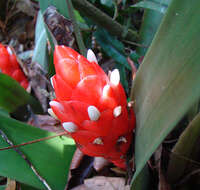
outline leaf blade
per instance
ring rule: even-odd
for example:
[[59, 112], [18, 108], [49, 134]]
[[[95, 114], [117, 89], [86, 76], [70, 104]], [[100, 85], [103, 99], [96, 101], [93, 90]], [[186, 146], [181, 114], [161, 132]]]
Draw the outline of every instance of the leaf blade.
[[[75, 149], [75, 146], [73, 140], [63, 137], [57, 137], [47, 141], [43, 141], [22, 147], [19, 148], [23, 152], [40, 174], [45, 179], [52, 189], [64, 189], [65, 184], [67, 181], [67, 175], [72, 157]], [[44, 189], [44, 186], [35, 175], [24, 160], [13, 150], [6, 150], [4, 151], [0, 151], [0, 161], [4, 164], [0, 164], [0, 175], [2, 176], [9, 177], [16, 180], [39, 189]], [[28, 125], [13, 119], [0, 115], [0, 128], [14, 144], [19, 144], [23, 142], [27, 142], [33, 140], [53, 135], [54, 134]], [[0, 137], [0, 147], [7, 147], [8, 145], [2, 137]]]
[[19, 83], [6, 74], [0, 73], [0, 108], [2, 108], [9, 112], [14, 112], [18, 107], [26, 104], [30, 104], [33, 109], [36, 113], [41, 113], [42, 111], [41, 105], [40, 105], [38, 101], [25, 91], [25, 89], [19, 85]]
[[[200, 30], [200, 25], [197, 26], [198, 18], [192, 15], [198, 12], [197, 8], [200, 4], [199, 1], [191, 4], [187, 1], [174, 0], [171, 4], [156, 36], [141, 66], [140, 67], [134, 82], [133, 93], [132, 99], [133, 97], [137, 103], [135, 108], [137, 121], [137, 124], [135, 150], [136, 172], [132, 181], [132, 184], [147, 161], [158, 146], [166, 136], [200, 96], [200, 89], [199, 85], [200, 81], [200, 77], [196, 77], [200, 71], [200, 68], [198, 63], [200, 60], [200, 56], [197, 50], [200, 49], [198, 33]], [[190, 25], [186, 25], [184, 25], [190, 21]]]

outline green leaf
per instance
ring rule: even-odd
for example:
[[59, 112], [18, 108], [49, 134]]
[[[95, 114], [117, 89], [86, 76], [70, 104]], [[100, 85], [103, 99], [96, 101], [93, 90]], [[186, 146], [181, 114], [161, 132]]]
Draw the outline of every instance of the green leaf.
[[[141, 56], [144, 56], [149, 47], [162, 20], [163, 16], [160, 12], [148, 9], [147, 8], [144, 12], [143, 21], [140, 30], [139, 35], [139, 39], [138, 43], [142, 44], [145, 47], [139, 47], [136, 49], [137, 53]], [[164, 2], [166, 3], [165, 6], [168, 6], [171, 0], [169, 1], [165, 1], [163, 2], [163, 0], [156, 0], [155, 2], [159, 4], [164, 3]], [[152, 2], [152, 0], [147, 0], [144, 2]]]
[[9, 76], [4, 74], [0, 73], [0, 108], [2, 108], [9, 112], [14, 112], [18, 107], [26, 104], [30, 104], [34, 112], [39, 113], [43, 112], [39, 102], [29, 94], [26, 92], [24, 88], [20, 86], [20, 84]]
[[[194, 150], [196, 146], [200, 146], [198, 145], [200, 134], [200, 114], [199, 112], [196, 116], [190, 123], [186, 128], [179, 138], [178, 142], [177, 142], [172, 151], [172, 153], [170, 157], [170, 161], [168, 166], [167, 177], [170, 182], [174, 183], [181, 178], [184, 174], [186, 167], [187, 169], [188, 164], [188, 160], [192, 160], [194, 159], [192, 155]], [[188, 142], [189, 140], [189, 144]]]
[[166, 12], [167, 8], [168, 7], [164, 4], [158, 2], [150, 1], [140, 1], [140, 2], [135, 4], [130, 7], [134, 7], [143, 8], [154, 10], [159, 12], [163, 14]]
[[132, 185], [132, 190], [147, 190], [150, 184], [149, 177], [150, 174], [149, 173], [148, 165], [145, 165], [145, 166], [137, 177], [134, 182], [134, 185]]
[[[52, 139], [51, 139], [24, 146], [19, 148], [26, 156], [39, 173], [47, 182], [53, 190], [59, 190], [64, 189], [67, 180], [70, 163], [75, 149], [74, 140], [64, 137], [57, 137]], [[42, 183], [34, 173], [28, 165], [21, 156], [12, 149], [8, 150], [0, 151], [0, 175], [14, 179], [22, 183], [41, 189], [46, 189]], [[6, 135], [14, 144], [18, 144], [42, 138], [51, 136], [56, 134], [33, 127], [13, 119], [0, 115], [0, 128]], [[1, 136], [0, 139], [0, 146], [1, 148], [9, 146]]]
[[35, 62], [40, 64], [44, 71], [48, 72], [48, 64], [49, 60], [48, 59], [47, 42], [47, 35], [45, 25], [41, 11], [39, 11], [38, 14], [36, 26], [35, 33], [35, 46], [33, 55], [32, 60], [32, 62]]
[[112, 7], [113, 3], [113, 1], [111, 0], [100, 0], [101, 4], [107, 6], [108, 7]]
[[135, 110], [137, 121], [137, 126], [135, 140], [135, 157], [136, 171], [133, 178], [132, 183], [133, 184], [138, 175], [152, 154], [163, 140], [182, 118], [196, 101], [199, 99], [200, 95], [200, 76], [199, 78], [200, 68], [199, 64], [200, 60], [199, 48], [200, 50], [200, 41], [199, 34], [200, 30], [199, 17], [198, 15], [199, 11], [200, 1], [195, 1], [191, 2], [186, 0], [173, 0], [169, 7], [164, 19], [156, 36], [139, 69], [135, 79], [132, 94], [132, 99], [136, 101]]
[[0, 190], [5, 190], [6, 189], [6, 185], [0, 185]]
[[0, 115], [6, 116], [9, 117], [9, 113], [3, 109], [0, 108]]
[[56, 7], [58, 9], [58, 13], [59, 12], [67, 18], [69, 18], [68, 11], [66, 10], [68, 10], [66, 2], [66, 0], [36, 0], [39, 1], [40, 5], [40, 8], [43, 14], [44, 12], [48, 7], [52, 5]]

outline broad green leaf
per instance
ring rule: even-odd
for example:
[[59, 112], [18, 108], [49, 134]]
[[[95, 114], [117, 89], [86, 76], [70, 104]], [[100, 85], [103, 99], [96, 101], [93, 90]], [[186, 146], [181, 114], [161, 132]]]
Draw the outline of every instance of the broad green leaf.
[[186, 0], [173, 0], [170, 5], [163, 21], [156, 36], [139, 69], [135, 79], [131, 98], [135, 100], [135, 110], [137, 121], [137, 126], [135, 140], [135, 157], [136, 171], [133, 178], [132, 184], [132, 188], [134, 188], [134, 183], [136, 178], [152, 154], [163, 140], [176, 125], [192, 106], [200, 97], [200, 68], [199, 64], [200, 60], [200, 55], [199, 51], [200, 47], [200, 41], [199, 34], [200, 30], [199, 17], [198, 15], [199, 11], [200, 1], [195, 1], [191, 2]]
[[0, 185], [0, 190], [5, 190], [6, 189], [6, 185]]
[[[183, 176], [186, 169], [188, 165], [188, 161], [189, 159], [193, 160], [192, 154], [195, 149], [196, 146], [200, 146], [198, 145], [200, 134], [200, 113], [196, 115], [196, 116], [190, 123], [184, 131], [179, 138], [178, 142], [176, 144], [173, 149], [170, 157], [170, 161], [168, 166], [167, 177], [170, 182], [174, 183], [176, 182]], [[189, 144], [188, 142], [189, 140]]]
[[34, 112], [39, 113], [43, 112], [42, 111], [42, 109], [38, 101], [29, 94], [26, 92], [24, 88], [20, 86], [20, 84], [9, 76], [4, 74], [0, 73], [0, 108], [2, 108], [9, 112], [14, 112], [18, 107], [26, 104], [30, 104]]
[[149, 171], [148, 165], [145, 165], [145, 166], [136, 178], [134, 182], [134, 187], [133, 185], [132, 190], [147, 190], [149, 186], [150, 181], [149, 178], [149, 174], [150, 176]]
[[150, 1], [140, 1], [140, 2], [135, 4], [130, 7], [134, 7], [143, 8], [154, 10], [159, 12], [163, 14], [166, 12], [167, 8], [168, 7], [164, 4], [158, 2]]
[[[54, 190], [59, 190], [64, 189], [67, 180], [70, 163], [75, 149], [74, 140], [64, 137], [57, 137], [52, 139], [51, 139], [24, 146], [19, 148], [25, 155], [27, 158], [37, 170], [42, 177], [46, 180], [50, 187]], [[12, 149], [0, 151], [0, 175], [14, 179], [22, 183], [41, 189], [46, 189], [36, 176], [28, 165], [21, 156]], [[0, 128], [6, 135], [14, 144], [18, 144], [54, 135], [54, 134], [28, 125], [13, 119], [0, 115]], [[1, 148], [9, 146], [0, 135], [0, 146]]]
[[41, 11], [38, 12], [36, 27], [35, 32], [35, 46], [33, 55], [32, 60], [32, 62], [35, 62], [40, 64], [44, 71], [48, 72], [48, 64], [49, 60], [48, 59], [47, 42], [47, 35], [45, 26], [43, 18]]

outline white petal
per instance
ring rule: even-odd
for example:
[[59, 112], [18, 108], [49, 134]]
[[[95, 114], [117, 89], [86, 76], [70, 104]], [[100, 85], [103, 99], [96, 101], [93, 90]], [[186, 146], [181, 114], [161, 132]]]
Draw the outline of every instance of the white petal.
[[104, 96], [102, 97], [107, 97], [108, 96], [108, 92], [110, 87], [111, 86], [107, 84], [107, 85], [104, 86], [102, 95]]
[[71, 133], [76, 132], [78, 128], [77, 125], [76, 125], [72, 122], [65, 122], [63, 123], [62, 124], [64, 129]]
[[7, 50], [10, 55], [14, 54], [13, 53], [10, 47], [8, 46], [7, 45]]
[[55, 101], [50, 101], [49, 105], [50, 103], [50, 106], [54, 106], [58, 108], [58, 109], [62, 109], [63, 108], [61, 104], [59, 102]]
[[125, 137], [122, 136], [118, 138], [120, 139], [117, 140], [118, 143], [121, 142], [127, 143], [127, 141]]
[[96, 138], [93, 142], [93, 144], [103, 145], [103, 142], [101, 138], [100, 137]]
[[57, 116], [55, 114], [51, 108], [49, 108], [48, 111], [49, 114], [54, 118], [58, 120], [59, 120]]
[[53, 77], [51, 77], [50, 80], [52, 86], [54, 89], [53, 82]]
[[97, 58], [96, 57], [94, 53], [91, 49], [88, 49], [87, 53], [87, 57], [88, 61], [97, 63], [98, 64]]
[[118, 106], [114, 108], [113, 113], [114, 117], [118, 117], [121, 113], [122, 111], [122, 107], [120, 106]]
[[95, 121], [97, 121], [99, 119], [100, 115], [100, 113], [98, 109], [94, 106], [89, 106], [87, 112], [88, 110], [88, 115], [90, 119], [90, 120]]
[[110, 77], [110, 81], [112, 84], [117, 86], [118, 85], [120, 81], [120, 77], [119, 70], [118, 69], [114, 69], [111, 73]]

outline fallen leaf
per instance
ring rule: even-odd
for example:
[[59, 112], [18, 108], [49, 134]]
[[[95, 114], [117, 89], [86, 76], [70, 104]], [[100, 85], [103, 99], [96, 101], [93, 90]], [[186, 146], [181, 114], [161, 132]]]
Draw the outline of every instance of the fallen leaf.
[[104, 189], [109, 190], [129, 190], [131, 186], [125, 185], [125, 180], [124, 178], [114, 177], [110, 177], [98, 176], [90, 179], [87, 179], [84, 181], [84, 185], [78, 186], [77, 187], [72, 189], [73, 190], [100, 190]]

